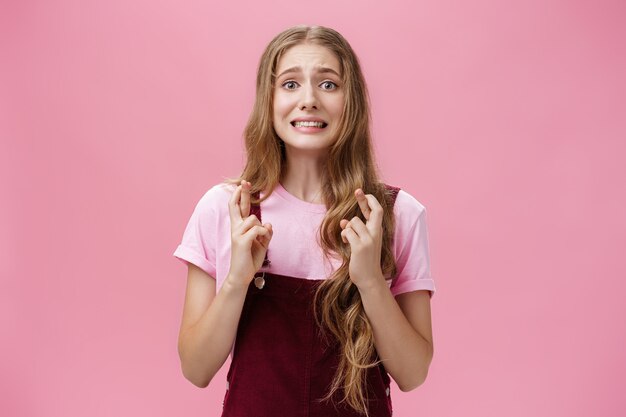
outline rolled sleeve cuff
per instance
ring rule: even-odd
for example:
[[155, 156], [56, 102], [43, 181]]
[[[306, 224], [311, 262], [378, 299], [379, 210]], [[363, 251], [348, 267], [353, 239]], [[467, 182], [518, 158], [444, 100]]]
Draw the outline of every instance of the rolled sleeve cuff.
[[211, 264], [208, 260], [201, 255], [196, 252], [192, 249], [181, 245], [180, 244], [172, 255], [182, 262], [186, 264], [191, 263], [197, 266], [211, 276], [215, 278], [216, 274], [216, 270], [215, 266]]
[[436, 291], [434, 281], [433, 279], [418, 279], [414, 280], [406, 281], [398, 285], [393, 286], [390, 288], [391, 292], [394, 296], [404, 293], [419, 290], [429, 290], [429, 295], [431, 299]]

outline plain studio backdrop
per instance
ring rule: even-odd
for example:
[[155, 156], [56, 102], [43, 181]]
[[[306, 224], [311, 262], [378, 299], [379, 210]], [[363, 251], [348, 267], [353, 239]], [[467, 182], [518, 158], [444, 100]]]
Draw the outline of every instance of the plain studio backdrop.
[[228, 361], [207, 389], [199, 389], [183, 378], [176, 350], [186, 281], [186, 267], [172, 256], [195, 204], [211, 185], [239, 173], [243, 163], [242, 131], [252, 108], [257, 64], [265, 45], [281, 30], [300, 23], [333, 27], [346, 37], [359, 56], [370, 89], [375, 146], [384, 182], [404, 188], [428, 209], [432, 275], [438, 288], [432, 302], [435, 354], [427, 381], [408, 394], [392, 386], [393, 415], [434, 417], [625, 416], [623, 381], [626, 371], [624, 317], [626, 225], [625, 207], [626, 93], [626, 7], [624, 1], [484, 0], [261, 2], [158, 1], [5, 1], [0, 4], [0, 312], [1, 321], [0, 406], [2, 416], [100, 417], [111, 416], [220, 416]]

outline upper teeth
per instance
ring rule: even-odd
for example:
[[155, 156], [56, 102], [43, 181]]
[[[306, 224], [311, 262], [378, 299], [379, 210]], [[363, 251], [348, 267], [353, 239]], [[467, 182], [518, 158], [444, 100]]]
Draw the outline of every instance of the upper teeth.
[[324, 122], [310, 121], [297, 121], [293, 124], [297, 127], [314, 127], [312, 126], [319, 127], [323, 127]]

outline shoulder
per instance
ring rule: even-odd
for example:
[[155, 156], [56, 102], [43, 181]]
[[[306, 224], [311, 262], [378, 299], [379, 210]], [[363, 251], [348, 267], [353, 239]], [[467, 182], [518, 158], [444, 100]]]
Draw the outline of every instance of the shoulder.
[[201, 197], [197, 205], [197, 209], [205, 212], [209, 211], [216, 212], [222, 208], [227, 208], [229, 199], [236, 187], [226, 183], [218, 183], [209, 188]]
[[426, 211], [426, 207], [416, 198], [408, 192], [402, 189], [400, 189], [397, 194], [393, 209], [396, 220], [397, 227], [410, 227], [416, 224], [418, 220]]

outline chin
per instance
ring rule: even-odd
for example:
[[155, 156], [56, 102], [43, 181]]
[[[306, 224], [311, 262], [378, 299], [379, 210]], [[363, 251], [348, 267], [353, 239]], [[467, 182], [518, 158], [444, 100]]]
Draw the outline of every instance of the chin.
[[317, 141], [314, 143], [307, 142], [300, 140], [293, 141], [284, 141], [286, 146], [295, 150], [310, 151], [321, 151], [326, 150], [330, 147], [331, 143], [328, 141]]

